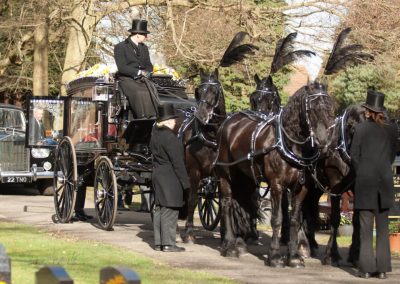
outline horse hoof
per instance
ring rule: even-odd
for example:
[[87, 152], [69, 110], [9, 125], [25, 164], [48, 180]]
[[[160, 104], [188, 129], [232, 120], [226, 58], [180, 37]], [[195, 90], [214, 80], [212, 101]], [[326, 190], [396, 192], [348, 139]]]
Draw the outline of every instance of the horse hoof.
[[305, 267], [304, 260], [300, 258], [296, 258], [294, 259], [290, 259], [288, 262], [288, 266], [292, 268], [303, 268]]
[[190, 239], [188, 239], [183, 242], [186, 244], [190, 244], [191, 245], [195, 244], [194, 240]]
[[309, 251], [308, 247], [301, 245], [298, 249], [298, 254], [301, 256], [305, 258], [309, 258], [311, 254], [310, 249]]
[[267, 263], [268, 266], [275, 268], [283, 268], [285, 265], [283, 260], [281, 256], [280, 256], [277, 255], [270, 258], [268, 258]]
[[338, 258], [333, 257], [329, 256], [327, 256], [323, 258], [322, 263], [324, 265], [329, 265], [334, 267], [338, 267], [340, 266], [340, 262], [341, 258], [340, 257]]
[[246, 247], [244, 246], [240, 246], [242, 247], [238, 247], [237, 251], [238, 249], [238, 254], [241, 255], [247, 254], [247, 252], [248, 252]]
[[221, 251], [221, 256], [233, 258], [238, 258], [239, 256], [239, 251], [235, 249], [226, 249]]
[[195, 238], [191, 236], [184, 236], [186, 237], [182, 237], [182, 239], [183, 243], [188, 244], [195, 244]]

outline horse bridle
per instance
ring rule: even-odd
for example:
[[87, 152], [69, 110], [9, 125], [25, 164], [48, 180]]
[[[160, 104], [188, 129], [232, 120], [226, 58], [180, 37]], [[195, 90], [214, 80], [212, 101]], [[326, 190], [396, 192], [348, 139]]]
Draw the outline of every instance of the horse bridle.
[[[305, 99], [305, 114], [306, 120], [309, 130], [309, 136], [306, 140], [306, 141], [310, 139], [311, 141], [311, 146], [314, 147], [315, 143], [315, 132], [311, 124], [310, 117], [311, 106], [311, 102], [319, 97], [326, 97], [330, 99], [329, 95], [327, 93], [319, 92], [320, 93], [312, 94], [307, 94], [306, 98]], [[331, 127], [330, 125], [329, 129]]]
[[276, 104], [276, 105], [279, 109], [280, 105], [280, 104], [278, 100], [279, 96], [277, 95], [277, 91], [272, 91], [268, 89], [256, 89], [254, 93], [261, 93], [261, 95], [262, 97], [270, 95], [272, 95], [273, 101], [272, 99], [272, 104]]
[[198, 101], [204, 103], [213, 108], [216, 108], [219, 104], [221, 89], [221, 84], [218, 82], [206, 81], [208, 82], [204, 82], [199, 85], [200, 86], [204, 85], [209, 86], [218, 86], [218, 96], [216, 101], [215, 104], [212, 104], [204, 99]]

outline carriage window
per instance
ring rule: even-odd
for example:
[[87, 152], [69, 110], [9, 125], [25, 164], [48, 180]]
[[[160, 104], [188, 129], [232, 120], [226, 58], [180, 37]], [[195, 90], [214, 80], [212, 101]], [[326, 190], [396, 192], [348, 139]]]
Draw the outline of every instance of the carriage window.
[[99, 125], [97, 121], [96, 112], [96, 105], [93, 101], [89, 100], [82, 99], [76, 98], [71, 101], [71, 114], [69, 126], [69, 134], [76, 149], [80, 149], [97, 148], [101, 146], [99, 142], [100, 132]]
[[63, 131], [64, 105], [64, 101], [60, 100], [38, 99], [34, 99], [30, 101], [29, 109], [28, 126], [29, 133], [28, 142], [29, 145], [56, 146], [61, 139], [63, 135]]

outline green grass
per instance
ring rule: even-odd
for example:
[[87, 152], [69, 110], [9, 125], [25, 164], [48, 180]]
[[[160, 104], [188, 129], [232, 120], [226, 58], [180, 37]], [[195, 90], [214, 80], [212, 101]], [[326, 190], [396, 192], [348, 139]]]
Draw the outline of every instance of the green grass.
[[35, 283], [35, 273], [42, 265], [59, 265], [63, 267], [74, 281], [75, 284], [84, 284], [99, 283], [99, 272], [101, 268], [108, 266], [125, 266], [134, 270], [140, 277], [143, 283], [237, 283], [226, 278], [213, 275], [208, 273], [170, 267], [154, 260], [126, 250], [97, 242], [78, 240], [57, 234], [41, 230], [34, 227], [12, 223], [0, 222], [0, 241], [3, 245], [12, 262], [12, 283], [21, 284], [28, 284]]

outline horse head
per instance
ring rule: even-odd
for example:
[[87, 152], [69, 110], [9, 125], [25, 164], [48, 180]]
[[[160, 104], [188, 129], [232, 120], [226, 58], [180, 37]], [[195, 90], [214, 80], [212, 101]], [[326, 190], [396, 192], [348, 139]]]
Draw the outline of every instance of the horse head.
[[322, 154], [326, 154], [333, 135], [335, 123], [334, 110], [333, 102], [328, 93], [326, 85], [324, 85], [318, 82], [313, 82], [299, 89], [289, 100], [286, 106], [283, 115], [283, 124], [288, 137], [296, 144], [301, 145], [307, 145], [313, 149], [317, 149]]
[[250, 96], [250, 101], [251, 109], [255, 111], [263, 112], [267, 113], [271, 112], [274, 113], [278, 113], [280, 108], [281, 102], [280, 96], [278, 91], [276, 87], [273, 83], [272, 78], [270, 75], [266, 77], [261, 80], [257, 74], [254, 77], [256, 84], [256, 89]]
[[304, 98], [303, 110], [304, 120], [306, 122], [312, 147], [317, 146], [319, 150], [322, 150], [322, 153], [326, 153], [328, 147], [331, 142], [335, 124], [334, 108], [334, 104], [328, 93], [326, 85], [316, 81], [306, 86], [305, 87], [306, 94]]
[[221, 84], [218, 79], [218, 69], [215, 69], [215, 71], [210, 73], [211, 74], [205, 73], [201, 68], [200, 73], [201, 81], [195, 92], [195, 97], [198, 102], [198, 106], [195, 115], [198, 120], [203, 124], [207, 124], [213, 116], [215, 114], [222, 115], [226, 115], [225, 109], [225, 105], [222, 88]]

